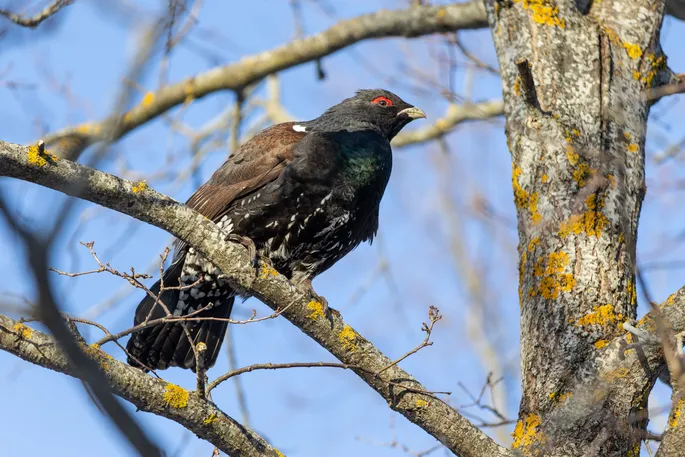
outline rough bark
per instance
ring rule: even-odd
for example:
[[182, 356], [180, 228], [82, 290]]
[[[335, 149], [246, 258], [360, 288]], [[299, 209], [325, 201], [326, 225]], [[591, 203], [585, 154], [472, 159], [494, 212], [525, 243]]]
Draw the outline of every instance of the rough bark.
[[[486, 8], [501, 69], [507, 139], [512, 156], [512, 183], [518, 219], [520, 271], [522, 399], [513, 445], [525, 454], [550, 456], [615, 455], [639, 452], [640, 432], [645, 427], [646, 401], [655, 377], [639, 376], [640, 382], [629, 389], [629, 397], [599, 394], [594, 398], [574, 392], [598, 387], [600, 379], [597, 367], [606, 362], [606, 346], [623, 333], [621, 324], [636, 315], [635, 253], [638, 219], [645, 190], [644, 173], [644, 143], [649, 106], [644, 97], [646, 90], [661, 82], [667, 66], [658, 43], [664, 3], [647, 0], [626, 2], [621, 0], [586, 1], [516, 0], [511, 2], [486, 0]], [[560, 416], [556, 412], [573, 394], [582, 414]]]
[[233, 287], [250, 293], [275, 310], [281, 310], [283, 316], [345, 364], [357, 366], [353, 371], [386, 400], [389, 406], [436, 438], [454, 453], [463, 457], [506, 456], [511, 455], [445, 402], [426, 392], [426, 388], [408, 373], [401, 369], [344, 321], [338, 312], [324, 317], [321, 303], [311, 301], [307, 292], [296, 288], [284, 277], [263, 263], [257, 272], [250, 266], [251, 260], [243, 246], [225, 241], [218, 227], [200, 214], [141, 183], [132, 182], [59, 158], [48, 152], [41, 154], [36, 146], [26, 147], [0, 141], [0, 176], [7, 176], [39, 184], [98, 204], [159, 227], [194, 246], [227, 275]]

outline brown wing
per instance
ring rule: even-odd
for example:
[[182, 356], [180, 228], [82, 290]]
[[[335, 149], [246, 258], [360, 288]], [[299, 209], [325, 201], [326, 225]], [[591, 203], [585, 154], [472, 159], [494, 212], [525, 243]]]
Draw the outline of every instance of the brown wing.
[[277, 178], [283, 170], [293, 159], [293, 150], [295, 145], [307, 134], [293, 130], [294, 122], [288, 122], [269, 127], [252, 138], [241, 146], [213, 175], [208, 182], [201, 186], [190, 198], [186, 204], [212, 220], [217, 221], [225, 214], [234, 200], [252, 192]]
[[[236, 199], [246, 195], [258, 189], [277, 178], [285, 168], [293, 159], [293, 148], [307, 133], [292, 130], [296, 122], [288, 122], [275, 125], [264, 130], [253, 137], [239, 148], [189, 199], [186, 204], [211, 220], [218, 221], [229, 209], [231, 205]], [[186, 244], [180, 240], [175, 240], [174, 261], [180, 260]]]

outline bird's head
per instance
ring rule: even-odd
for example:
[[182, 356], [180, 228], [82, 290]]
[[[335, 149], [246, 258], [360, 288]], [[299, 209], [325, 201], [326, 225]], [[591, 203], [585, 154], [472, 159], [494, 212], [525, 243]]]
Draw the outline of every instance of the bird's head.
[[318, 118], [307, 123], [307, 130], [332, 131], [346, 130], [351, 131], [358, 131], [373, 130], [390, 140], [405, 126], [414, 119], [426, 117], [424, 111], [409, 104], [393, 93], [382, 89], [366, 89], [357, 91], [356, 95], [330, 108]]

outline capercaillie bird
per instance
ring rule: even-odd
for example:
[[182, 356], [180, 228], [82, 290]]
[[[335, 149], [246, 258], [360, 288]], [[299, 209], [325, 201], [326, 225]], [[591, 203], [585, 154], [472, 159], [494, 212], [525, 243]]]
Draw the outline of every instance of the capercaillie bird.
[[[186, 204], [217, 224], [228, 237], [250, 238], [258, 255], [270, 260], [273, 267], [295, 284], [311, 289], [311, 280], [330, 267], [364, 241], [372, 241], [378, 227], [379, 205], [390, 176], [392, 161], [390, 140], [412, 120], [425, 117], [425, 113], [387, 90], [358, 90], [355, 95], [330, 108], [317, 118], [306, 122], [288, 122], [269, 127], [246, 142], [190, 198]], [[161, 294], [159, 280], [151, 289], [176, 317], [198, 312], [193, 317], [229, 318], [236, 294], [221, 276], [221, 272], [194, 249], [177, 240], [173, 262], [163, 275], [164, 289]], [[129, 364], [148, 369], [163, 369], [174, 366], [195, 370], [195, 357], [192, 345], [205, 342], [204, 365], [209, 368], [215, 363], [227, 326], [226, 320], [185, 320], [185, 330], [179, 321], [146, 327], [132, 334], [127, 346]], [[147, 294], [137, 307], [133, 325], [166, 316], [166, 310]]]

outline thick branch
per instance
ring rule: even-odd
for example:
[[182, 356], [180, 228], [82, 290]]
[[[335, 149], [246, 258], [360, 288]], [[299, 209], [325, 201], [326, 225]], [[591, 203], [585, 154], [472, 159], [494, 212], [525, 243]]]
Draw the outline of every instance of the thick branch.
[[[664, 354], [654, 316], [654, 310], [644, 316], [634, 327], [633, 333], [623, 333], [607, 343], [595, 358], [578, 367], [574, 373], [567, 392], [554, 398], [559, 405], [546, 419], [546, 426], [561, 430], [574, 428], [577, 420], [589, 420], [594, 417], [603, 417], [602, 412], [609, 404], [616, 415], [605, 422], [605, 426], [613, 435], [624, 436], [640, 423], [646, 419], [646, 412], [640, 416], [640, 409], [635, 408], [635, 399], [646, 397], [661, 371], [665, 369]], [[685, 286], [673, 294], [658, 307], [661, 318], [676, 334], [685, 331]], [[680, 423], [677, 411], [685, 414], [685, 408], [679, 402], [675, 402], [669, 423], [672, 429], [666, 432], [661, 446], [666, 446], [673, 453], [662, 451], [659, 455], [678, 455], [675, 451], [683, 439], [683, 427], [677, 427]], [[631, 416], [628, 421], [621, 421], [621, 416]]]
[[[210, 442], [230, 456], [251, 456], [258, 457], [265, 456], [282, 457], [283, 455], [255, 433], [225, 414], [212, 403], [202, 399], [194, 393], [145, 374], [141, 370], [135, 369], [91, 346], [83, 348], [88, 355], [98, 363], [105, 374], [114, 393], [132, 403], [139, 409], [171, 419], [187, 428], [201, 438]], [[0, 348], [34, 364], [72, 376], [76, 376], [74, 369], [69, 366], [68, 359], [52, 337], [0, 314]]]
[[287, 279], [263, 264], [258, 275], [251, 266], [248, 253], [242, 246], [224, 241], [220, 230], [210, 221], [184, 205], [141, 185], [62, 159], [37, 157], [35, 148], [0, 142], [0, 174], [32, 182], [72, 195], [77, 188], [79, 197], [128, 215], [161, 228], [192, 245], [223, 271], [230, 279], [232, 286], [255, 296], [274, 309], [281, 309], [284, 316], [343, 363], [361, 367], [354, 371], [386, 400], [391, 408], [399, 412], [433, 436], [455, 453], [463, 457], [510, 455], [454, 409], [434, 396], [424, 393], [426, 389], [408, 373], [395, 365], [378, 376], [373, 375], [393, 362], [343, 321], [341, 315], [334, 313], [326, 319], [321, 304], [310, 300], [307, 292], [293, 288]]
[[[483, 28], [488, 25], [481, 0], [473, 0], [467, 3], [461, 3], [444, 6], [416, 6], [405, 10], [389, 11], [385, 10], [342, 21], [323, 32], [241, 60], [235, 63], [212, 69], [181, 82], [164, 87], [157, 92], [148, 94], [144, 97], [143, 102], [124, 114], [120, 130], [116, 134], [116, 139], [174, 107], [194, 99], [200, 98], [219, 90], [239, 90], [273, 73], [324, 57], [363, 40], [386, 37], [416, 37], [430, 34], [467, 29]], [[44, 139], [48, 146], [61, 139], [68, 139], [73, 146], [65, 148], [61, 155], [75, 161], [86, 146], [101, 140], [114, 119], [107, 119], [101, 122], [86, 124], [58, 132]]]
[[[652, 384], [661, 371], [666, 369], [666, 364], [658, 328], [655, 320], [656, 312], [652, 310], [639, 320], [633, 333], [624, 334], [611, 342], [595, 361], [579, 370], [577, 380], [579, 384], [587, 384], [580, 373], [599, 373], [599, 377], [608, 382], [603, 388], [605, 392], [611, 392], [612, 401], [617, 404], [622, 404], [629, 408], [633, 398], [648, 390], [644, 387]], [[685, 445], [685, 403], [676, 383], [674, 383], [673, 404], [669, 417], [668, 426], [656, 456], [676, 455]], [[685, 287], [683, 287], [657, 306], [659, 317], [676, 335], [685, 332]]]

